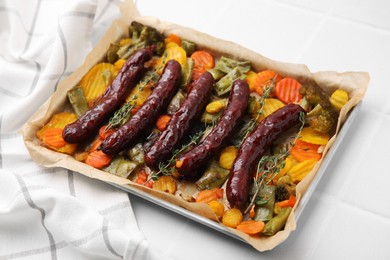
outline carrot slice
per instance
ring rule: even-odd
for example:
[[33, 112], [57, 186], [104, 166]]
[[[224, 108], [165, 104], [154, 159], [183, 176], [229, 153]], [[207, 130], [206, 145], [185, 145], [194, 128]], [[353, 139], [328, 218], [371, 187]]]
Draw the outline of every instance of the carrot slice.
[[62, 131], [64, 131], [60, 128], [47, 128], [43, 135], [43, 141], [49, 146], [55, 148], [60, 148], [66, 145], [66, 143], [64, 139], [62, 137]]
[[249, 220], [245, 221], [243, 221], [239, 224], [237, 225], [236, 229], [241, 231], [247, 234], [252, 235], [259, 233], [264, 229], [265, 223], [261, 221]]
[[299, 140], [295, 141], [295, 145], [291, 148], [290, 152], [293, 157], [299, 162], [312, 159], [318, 161], [320, 160], [322, 156], [321, 154], [317, 152], [320, 145], [312, 144]]
[[111, 156], [104, 153], [100, 150], [95, 150], [97, 151], [92, 151], [84, 162], [91, 166], [95, 168], [100, 169], [107, 165], [111, 162]]
[[106, 138], [115, 132], [112, 128], [111, 128], [106, 131], [105, 128], [106, 130], [106, 125], [103, 125], [99, 130], [99, 135], [101, 139], [105, 139]]
[[200, 191], [196, 197], [196, 202], [199, 203], [208, 203], [214, 200], [218, 200], [218, 198], [216, 194], [213, 190], [202, 190], [201, 193]]
[[294, 195], [290, 195], [289, 199], [281, 201], [276, 203], [277, 205], [278, 206], [282, 208], [283, 207], [294, 207], [294, 206], [296, 202], [296, 197]]
[[220, 200], [223, 196], [224, 190], [221, 188], [214, 188], [213, 191]]
[[97, 150], [100, 146], [103, 140], [103, 139], [99, 137], [99, 138], [96, 139], [91, 145], [89, 149], [89, 153], [90, 153]]
[[156, 125], [157, 129], [160, 129], [158, 130], [163, 131], [166, 127], [171, 118], [171, 116], [169, 115], [161, 115], [157, 120]]
[[194, 68], [192, 76], [192, 79], [195, 80], [200, 77], [200, 75], [207, 71], [209, 69], [213, 68], [215, 64], [215, 62], [214, 58], [209, 52], [201, 50], [202, 51], [195, 51], [191, 56], [194, 62]]
[[267, 85], [271, 83], [271, 80], [275, 78], [276, 82], [276, 84], [282, 80], [282, 77], [274, 71], [270, 70], [266, 70], [258, 73], [257, 74], [258, 77], [257, 78], [255, 82], [254, 88], [256, 92], [260, 95], [263, 95], [264, 88], [268, 86]]
[[275, 93], [276, 97], [282, 101], [287, 104], [289, 103], [298, 102], [302, 99], [302, 95], [299, 92], [301, 85], [298, 81], [292, 78], [284, 78], [278, 83], [277, 84], [275, 88]]
[[171, 42], [173, 42], [180, 46], [181, 44], [181, 38], [175, 34], [169, 34], [164, 40], [164, 41], [166, 45]]

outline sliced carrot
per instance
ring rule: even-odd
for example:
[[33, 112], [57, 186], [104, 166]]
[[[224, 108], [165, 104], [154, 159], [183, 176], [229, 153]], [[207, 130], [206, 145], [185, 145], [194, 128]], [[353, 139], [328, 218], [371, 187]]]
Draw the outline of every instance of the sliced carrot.
[[255, 83], [254, 88], [259, 95], [263, 95], [264, 88], [268, 86], [275, 77], [276, 84], [283, 79], [282, 78], [282, 77], [274, 71], [270, 70], [266, 70], [258, 73], [257, 74], [258, 77], [257, 78]]
[[299, 162], [312, 159], [318, 161], [320, 160], [322, 156], [320, 152], [319, 154], [318, 151], [319, 145], [313, 144], [308, 143], [300, 140], [295, 141], [295, 145], [291, 148], [290, 152], [293, 157]]
[[192, 79], [195, 80], [201, 76], [199, 75], [201, 75], [209, 69], [213, 68], [215, 64], [215, 62], [214, 58], [209, 52], [202, 50], [200, 51], [195, 51], [191, 56], [194, 62], [194, 68], [192, 76]]
[[91, 166], [95, 168], [100, 169], [107, 165], [111, 162], [111, 156], [104, 153], [100, 150], [95, 150], [97, 151], [92, 151], [84, 162]]
[[223, 196], [224, 190], [221, 188], [214, 188], [213, 191], [216, 195], [218, 198], [219, 199], [221, 199]]
[[302, 99], [302, 95], [299, 92], [301, 85], [298, 81], [292, 78], [284, 78], [278, 83], [276, 85], [275, 89], [275, 93], [276, 97], [282, 101], [287, 104], [289, 103], [298, 102]]
[[62, 137], [62, 131], [64, 131], [60, 128], [49, 128], [45, 130], [43, 136], [43, 141], [49, 146], [55, 148], [60, 148], [66, 145], [66, 143], [64, 139]]
[[218, 200], [218, 198], [214, 191], [212, 190], [203, 190], [197, 194], [196, 198], [196, 202], [199, 203], [208, 203], [214, 200]]
[[242, 221], [241, 223], [237, 225], [236, 229], [241, 231], [247, 234], [252, 235], [260, 233], [264, 228], [265, 224], [265, 223], [261, 221], [249, 220], [245, 220], [247, 221]]
[[249, 214], [250, 218], [254, 219], [255, 217], [255, 205], [252, 205], [251, 210], [250, 208]]
[[278, 206], [282, 208], [283, 207], [294, 207], [294, 206], [296, 202], [296, 197], [294, 195], [290, 195], [289, 199], [281, 201], [276, 203], [277, 205]]
[[161, 115], [157, 120], [156, 125], [157, 129], [160, 129], [158, 130], [163, 131], [166, 127], [171, 118], [171, 116], [166, 114], [165, 115]]
[[100, 146], [101, 142], [102, 144], [103, 139], [99, 137], [99, 138], [96, 139], [91, 145], [89, 149], [89, 151], [90, 153], [97, 150]]
[[105, 139], [106, 138], [115, 132], [112, 128], [111, 128], [106, 131], [106, 125], [102, 126], [99, 130], [99, 135], [101, 139]]
[[180, 46], [181, 44], [181, 38], [175, 34], [169, 34], [164, 40], [164, 41], [166, 45], [171, 42], [173, 42]]

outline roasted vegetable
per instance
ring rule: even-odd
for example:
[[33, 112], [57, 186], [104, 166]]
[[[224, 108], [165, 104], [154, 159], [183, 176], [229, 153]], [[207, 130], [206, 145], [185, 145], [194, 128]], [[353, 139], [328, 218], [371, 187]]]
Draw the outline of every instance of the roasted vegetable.
[[167, 110], [167, 114], [171, 115], [175, 113], [180, 107], [183, 102], [184, 102], [185, 98], [185, 96], [182, 90], [179, 90], [172, 99], [169, 105], [168, 106]]
[[273, 211], [275, 203], [275, 186], [267, 185], [265, 185], [259, 192], [256, 197], [255, 204], [256, 204], [255, 211], [255, 220], [260, 221], [269, 221], [273, 216]]
[[102, 170], [112, 173], [111, 174], [126, 178], [136, 169], [138, 164], [136, 162], [130, 161], [126, 159], [122, 156], [114, 156], [110, 164]]
[[280, 210], [279, 214], [274, 217], [269, 221], [268, 221], [263, 230], [262, 234], [267, 235], [274, 235], [274, 234], [282, 229], [286, 223], [289, 216], [292, 210], [292, 208], [290, 207], [285, 207]]
[[205, 189], [210, 189], [217, 188], [221, 187], [228, 177], [230, 171], [223, 168], [215, 161], [213, 161], [206, 171], [204, 173], [200, 179], [196, 182], [197, 187], [202, 190]]
[[336, 109], [341, 110], [342, 107], [348, 102], [349, 98], [348, 94], [346, 91], [339, 89], [335, 91], [331, 94], [330, 101], [331, 103]]
[[141, 143], [137, 144], [128, 151], [128, 155], [130, 159], [138, 164], [143, 164], [144, 162], [144, 151]]
[[241, 223], [243, 216], [240, 210], [236, 208], [232, 208], [225, 211], [222, 218], [222, 223], [226, 226], [233, 228], [236, 228], [239, 223]]
[[333, 106], [329, 100], [330, 99], [329, 95], [322, 90], [317, 84], [313, 83], [308, 83], [310, 84], [305, 84], [300, 87], [300, 94], [305, 97], [306, 101], [314, 107], [309, 113], [307, 113], [306, 119], [309, 125], [314, 129], [322, 133], [333, 133], [336, 127], [338, 118], [338, 112]]
[[[185, 63], [183, 64], [182, 65], [182, 80], [181, 84], [182, 88], [186, 89], [190, 83], [191, 81], [194, 68], [194, 60], [190, 58], [187, 58]], [[187, 54], [188, 56], [188, 53]]]
[[74, 111], [78, 118], [80, 117], [89, 109], [88, 104], [83, 91], [82, 87], [78, 86], [76, 86], [67, 92], [67, 94], [70, 104], [71, 104]]
[[226, 56], [222, 56], [217, 63], [216, 68], [221, 71], [227, 74], [228, 73], [232, 70], [236, 68], [240, 68], [240, 71], [243, 73], [247, 73], [250, 69], [250, 62], [248, 61], [240, 61], [225, 57]]
[[291, 195], [289, 190], [283, 185], [279, 185], [281, 184], [275, 186], [275, 202], [281, 202], [279, 201], [287, 200], [290, 196]]
[[155, 45], [155, 51], [157, 55], [161, 55], [163, 51], [164, 47], [164, 39], [163, 35], [154, 28], [141, 24], [137, 22], [133, 21], [130, 27], [129, 32], [131, 39], [128, 43], [120, 47], [116, 54], [122, 59], [126, 59], [140, 49], [151, 45]]
[[193, 42], [185, 39], [181, 39], [181, 46], [186, 52], [188, 56], [191, 56], [196, 50], [196, 44]]

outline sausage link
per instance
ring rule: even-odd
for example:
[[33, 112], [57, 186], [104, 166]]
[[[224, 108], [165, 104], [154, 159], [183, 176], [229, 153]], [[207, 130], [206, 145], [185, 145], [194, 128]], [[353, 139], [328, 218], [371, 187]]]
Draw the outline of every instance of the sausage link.
[[133, 87], [135, 86], [144, 70], [144, 63], [152, 58], [152, 52], [151, 48], [145, 48], [138, 51], [127, 60], [116, 77], [106, 89], [102, 96], [94, 107], [87, 111], [86, 113], [73, 123], [69, 124], [64, 128], [62, 136], [65, 141], [69, 143], [78, 143], [88, 138], [118, 107], [125, 99], [128, 95]]
[[184, 177], [199, 177], [200, 169], [208, 163], [211, 157], [219, 151], [230, 137], [232, 135], [235, 128], [238, 124], [245, 113], [249, 98], [250, 91], [247, 83], [242, 80], [235, 80], [229, 98], [227, 107], [224, 111], [219, 120], [218, 123], [210, 133], [203, 141], [192, 149], [179, 156], [176, 165], [180, 174]]
[[147, 152], [145, 156], [145, 161], [148, 166], [154, 169], [158, 168], [159, 163], [163, 162], [169, 159], [173, 151], [178, 145], [180, 141], [188, 131], [190, 127], [196, 120], [204, 109], [211, 94], [214, 81], [214, 79], [209, 72], [205, 72], [195, 81], [186, 99], [176, 113], [172, 117], [168, 123], [166, 128]]
[[163, 72], [152, 93], [148, 98], [143, 105], [130, 120], [102, 142], [100, 148], [104, 153], [112, 155], [116, 154], [130, 146], [134, 145], [138, 138], [145, 134], [150, 127], [154, 124], [158, 117], [169, 104], [178, 88], [181, 75], [181, 66], [176, 60], [169, 60], [166, 65]]
[[252, 181], [257, 164], [260, 159], [266, 152], [268, 147], [284, 132], [295, 125], [300, 122], [300, 113], [304, 111], [301, 106], [294, 104], [289, 104], [279, 109], [261, 121], [255, 130], [245, 139], [238, 152], [237, 158], [235, 160], [227, 183], [226, 192], [227, 198], [231, 207], [243, 208], [247, 200], [249, 194], [251, 181]]

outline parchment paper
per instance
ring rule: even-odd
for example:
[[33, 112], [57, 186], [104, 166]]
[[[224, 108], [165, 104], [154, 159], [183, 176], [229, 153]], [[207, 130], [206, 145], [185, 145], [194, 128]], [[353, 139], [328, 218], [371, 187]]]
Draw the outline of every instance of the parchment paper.
[[[102, 181], [122, 185], [130, 185], [138, 188], [159, 198], [211, 219], [217, 220], [215, 215], [207, 205], [187, 202], [176, 196], [143, 187], [128, 180], [96, 169], [84, 163], [79, 162], [68, 155], [59, 153], [40, 146], [36, 137], [36, 133], [50, 118], [54, 114], [62, 111], [67, 100], [66, 91], [78, 84], [84, 74], [88, 72], [90, 68], [102, 60], [111, 43], [116, 42], [121, 38], [128, 35], [128, 29], [132, 20], [154, 27], [164, 34], [174, 33], [185, 39], [195, 42], [200, 49], [206, 49], [217, 55], [223, 54], [237, 59], [250, 61], [255, 71], [267, 69], [272, 69], [284, 77], [292, 77], [302, 82], [315, 81], [326, 91], [330, 92], [337, 88], [344, 89], [349, 92], [350, 101], [341, 109], [336, 135], [332, 137], [324, 151], [324, 157], [332, 145], [342, 124], [346, 119], [350, 110], [363, 99], [369, 82], [369, 75], [365, 72], [348, 72], [340, 73], [331, 71], [311, 73], [306, 65], [280, 62], [272, 60], [236, 44], [232, 42], [222, 40], [189, 28], [163, 21], [153, 17], [145, 17], [139, 14], [136, 8], [131, 0], [127, 0], [122, 3], [121, 9], [122, 17], [114, 21], [108, 30], [93, 50], [89, 53], [84, 62], [77, 70], [59, 84], [57, 91], [42, 105], [23, 127], [21, 131], [26, 146], [31, 156], [38, 164], [48, 167], [61, 167], [78, 172], [91, 178], [95, 178]], [[296, 227], [294, 210], [286, 223], [285, 229], [270, 237], [260, 236], [250, 236], [221, 224], [221, 227], [235, 233], [259, 251], [269, 250], [283, 242]], [[295, 207], [299, 206], [300, 199], [309, 186], [316, 172], [321, 165], [321, 160], [314, 168], [297, 186], [297, 196], [298, 202]]]

